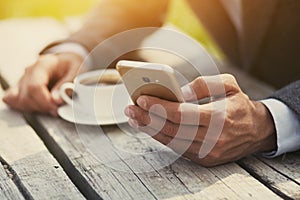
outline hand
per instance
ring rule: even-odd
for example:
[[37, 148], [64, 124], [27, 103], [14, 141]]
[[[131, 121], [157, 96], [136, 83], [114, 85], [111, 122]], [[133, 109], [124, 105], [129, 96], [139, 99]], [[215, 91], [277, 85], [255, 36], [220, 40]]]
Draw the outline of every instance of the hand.
[[[206, 104], [200, 105], [189, 103], [183, 103], [171, 102], [154, 97], [146, 96], [141, 96], [137, 101], [138, 106], [130, 106], [126, 108], [125, 113], [130, 118], [129, 123], [131, 126], [147, 133], [160, 142], [170, 147], [175, 151], [204, 166], [213, 166], [236, 160], [253, 153], [259, 152], [270, 151], [276, 149], [276, 139], [273, 120], [270, 113], [262, 103], [250, 100], [247, 95], [242, 92], [233, 76], [225, 74], [224, 75], [205, 77], [199, 77], [185, 87], [184, 96], [188, 100], [202, 99], [206, 97], [222, 95], [220, 87], [225, 91], [226, 97], [218, 99]], [[218, 119], [221, 125], [220, 133], [216, 135], [214, 132], [208, 132], [210, 123], [212, 123], [212, 119]], [[200, 148], [208, 143], [212, 144], [212, 149], [203, 159], [199, 154]]]
[[8, 104], [12, 108], [26, 112], [33, 112], [48, 113], [54, 116], [57, 116], [57, 109], [63, 102], [59, 95], [58, 90], [63, 83], [68, 81], [72, 81], [78, 72], [80, 66], [83, 61], [83, 58], [75, 54], [69, 53], [63, 53], [59, 54], [53, 54], [41, 55], [38, 59], [36, 63], [26, 69], [24, 74], [19, 81], [17, 85], [10, 88], [4, 96], [3, 101]]

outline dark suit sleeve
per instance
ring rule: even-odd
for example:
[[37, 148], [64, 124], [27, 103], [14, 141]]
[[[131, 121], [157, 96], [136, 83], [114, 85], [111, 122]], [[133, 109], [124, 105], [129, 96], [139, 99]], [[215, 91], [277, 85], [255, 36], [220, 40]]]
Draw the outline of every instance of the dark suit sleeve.
[[290, 108], [297, 113], [298, 116], [300, 116], [300, 80], [294, 82], [283, 88], [277, 91], [269, 97], [277, 99], [281, 101], [287, 105]]

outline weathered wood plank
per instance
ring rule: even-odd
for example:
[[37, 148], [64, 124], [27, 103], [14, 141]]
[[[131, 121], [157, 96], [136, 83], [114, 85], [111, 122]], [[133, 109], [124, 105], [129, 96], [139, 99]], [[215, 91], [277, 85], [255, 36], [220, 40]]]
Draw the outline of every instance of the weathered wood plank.
[[[79, 171], [80, 175], [84, 177], [89, 185], [104, 199], [156, 199], [143, 185], [133, 172], [118, 172], [101, 163], [90, 153], [87, 150], [81, 141], [76, 129], [75, 125], [61, 120], [46, 116], [40, 116], [39, 120], [46, 129], [48, 136], [44, 139], [49, 140], [54, 139], [55, 143], [50, 148], [54, 148], [54, 153], [57, 146], [60, 146], [73, 166]], [[86, 129], [87, 134], [97, 132], [93, 132], [98, 128], [91, 126], [87, 126]]]
[[[18, 113], [7, 108], [2, 101], [0, 103], [0, 139], [1, 143], [0, 148], [0, 154], [1, 158], [0, 162], [6, 166], [6, 170], [10, 175], [10, 179], [15, 181], [19, 190], [20, 190], [26, 199], [44, 199], [48, 198], [63, 199], [85, 199], [73, 184], [64, 172], [62, 168], [46, 148], [43, 143], [30, 126], [27, 125], [21, 114]], [[1, 89], [0, 94], [0, 98], [2, 98], [3, 93]], [[3, 183], [9, 183], [6, 178]], [[4, 195], [7, 193], [4, 190]]]
[[[251, 197], [262, 198], [278, 198], [273, 193], [257, 181], [246, 172], [234, 163], [210, 169], [204, 168], [184, 159], [180, 159], [171, 165], [162, 169], [158, 169], [153, 166], [154, 162], [163, 162], [163, 159], [169, 159], [165, 157], [148, 158], [144, 163], [135, 163], [138, 165], [152, 165], [152, 171], [143, 173], [134, 173], [134, 166], [129, 167], [125, 160], [120, 159], [126, 172], [113, 170], [109, 167], [98, 161], [85, 149], [76, 131], [85, 131], [85, 138], [90, 137], [93, 142], [96, 139], [105, 139], [107, 136], [113, 144], [119, 148], [129, 151], [134, 150], [138, 152], [151, 150], [155, 152], [155, 147], [161, 148], [158, 143], [152, 142], [146, 142], [142, 140], [137, 140], [125, 134], [114, 126], [104, 127], [105, 134], [99, 132], [99, 127], [91, 126], [77, 126], [76, 130], [73, 124], [49, 117], [42, 116], [38, 119], [48, 129], [51, 136], [66, 153], [73, 164], [88, 180], [95, 189], [105, 199], [114, 199], [115, 197], [122, 196], [126, 199], [131, 198], [135, 199], [144, 198], [150, 198], [165, 199], [177, 197], [183, 199], [212, 198], [210, 199], [221, 198], [239, 199], [241, 198], [246, 199]], [[244, 184], [239, 183], [240, 178], [244, 180]], [[102, 179], [105, 173], [107, 179]], [[109, 174], [114, 174], [114, 177], [109, 177]], [[112, 190], [114, 186], [119, 189]], [[215, 196], [211, 196], [213, 191]], [[248, 192], [240, 192], [244, 190]]]
[[[0, 156], [0, 199], [12, 199], [10, 200], [17, 199], [24, 199], [24, 198], [22, 194], [19, 190], [15, 183], [12, 179], [13, 178], [13, 174], [9, 171], [10, 166], [8, 166], [6, 162], [1, 156], [1, 153]], [[2, 96], [3, 92], [3, 91], [0, 86], [0, 97]], [[0, 85], [1, 87], [1, 83]], [[0, 128], [1, 130], [1, 126]]]
[[[117, 199], [121, 197], [125, 199], [129, 199], [134, 198], [138, 199], [142, 198], [151, 199], [161, 198], [178, 199], [190, 199], [228, 197], [233, 199], [250, 198], [253, 193], [260, 195], [259, 191], [266, 189], [240, 168], [234, 164], [224, 166], [219, 169], [206, 169], [187, 161], [181, 159], [171, 165], [171, 169], [167, 168], [149, 173], [141, 174], [137, 174], [132, 172], [124, 173], [119, 172], [109, 169], [105, 165], [101, 165], [83, 146], [78, 136], [74, 125], [63, 121], [59, 119], [55, 119], [45, 116], [38, 118], [47, 131], [48, 137], [55, 141], [50, 145], [55, 151], [55, 147], [61, 148], [69, 160], [71, 165], [77, 169], [82, 177], [98, 192], [106, 199]], [[27, 59], [33, 62], [35, 53], [41, 48], [36, 48], [36, 43], [45, 44], [44, 40], [45, 35], [35, 37], [30, 43], [30, 49], [25, 49], [19, 52], [10, 52], [6, 58], [5, 64], [13, 67], [14, 73], [6, 68], [3, 72], [15, 83], [22, 72], [17, 72], [25, 65], [21, 59], [16, 62], [9, 59], [23, 54], [22, 58]], [[252, 98], [256, 99], [264, 97], [270, 93], [271, 89], [262, 85], [258, 82], [249, 79], [245, 74], [238, 72], [237, 74], [238, 80], [242, 87]], [[241, 180], [247, 179], [246, 183], [247, 187], [256, 188], [249, 193], [240, 194], [240, 184]], [[257, 171], [258, 176], [264, 176], [264, 170], [268, 169], [272, 175], [270, 180], [277, 176], [278, 172], [265, 167]], [[125, 141], [121, 144], [122, 137], [109, 135], [118, 145], [122, 144], [130, 150], [131, 146]], [[85, 127], [87, 133], [94, 132], [95, 127]], [[145, 144], [141, 141], [134, 146], [144, 149]], [[229, 68], [224, 70], [234, 74], [236, 70]], [[268, 189], [262, 195], [272, 195]], [[45, 25], [41, 23], [37, 29], [42, 29]], [[160, 161], [151, 159], [148, 163]], [[46, 28], [55, 29], [48, 24]], [[8, 48], [10, 44], [4, 43], [8, 45], [2, 48]], [[19, 33], [18, 38], [22, 35], [20, 29]], [[49, 139], [44, 141], [49, 144]], [[241, 186], [246, 190], [246, 185]], [[1, 38], [7, 38], [7, 35], [5, 35]], [[15, 44], [17, 48], [20, 45], [16, 43]], [[262, 161], [257, 161], [260, 165]], [[222, 191], [226, 194], [222, 196]], [[64, 167], [68, 167], [67, 163]]]
[[[147, 157], [147, 160], [153, 168], [152, 170], [159, 173], [162, 178], [165, 177], [170, 180], [175, 179], [175, 181], [171, 181], [170, 186], [173, 186], [173, 190], [177, 188], [183, 188], [182, 191], [177, 192], [181, 195], [188, 196], [188, 199], [192, 198], [197, 199], [200, 197], [205, 199], [209, 198], [214, 199], [218, 198], [243, 199], [247, 199], [252, 195], [253, 198], [270, 197], [276, 197], [271, 193], [237, 165], [233, 163], [208, 169], [186, 160], [182, 158], [179, 159], [167, 167], [161, 169], [156, 166], [161, 166], [165, 163], [164, 160], [168, 159], [169, 154], [159, 156]], [[111, 130], [105, 130], [106, 134], [110, 137], [115, 146], [122, 148], [126, 151], [138, 150], [138, 152], [142, 152], [142, 150], [146, 153], [150, 151], [155, 151], [162, 149], [163, 145], [151, 139], [137, 140], [133, 137], [126, 134], [120, 134], [121, 131], [111, 126]], [[158, 188], [152, 182], [156, 182], [154, 178], [150, 179], [144, 178], [147, 185], [154, 190]], [[167, 188], [164, 190], [159, 188], [158, 192], [168, 195], [171, 188]], [[123, 131], [129, 128], [129, 133], [134, 131], [127, 125], [125, 124], [120, 127]], [[241, 177], [245, 180], [244, 185], [240, 183], [238, 188], [235, 185]], [[212, 196], [211, 192], [218, 189], [218, 192], [214, 192], [216, 196]], [[166, 182], [161, 185], [168, 184], [168, 182]], [[260, 190], [260, 194], [256, 192]], [[157, 165], [158, 162], [162, 164]], [[244, 190], [248, 192], [243, 192]]]
[[[184, 164], [184, 170], [181, 162], [175, 162], [172, 166], [177, 173], [177, 175], [189, 189], [195, 193], [194, 199], [220, 199], [224, 198], [231, 199], [276, 199], [279, 197], [272, 195], [267, 188], [263, 188], [255, 179], [238, 166], [235, 164], [229, 164], [209, 169], [203, 168], [199, 171], [199, 166], [188, 163]], [[201, 183], [206, 183], [202, 190], [197, 189]], [[194, 195], [188, 195], [188, 199]], [[198, 177], [198, 180], [194, 178], [195, 176]], [[214, 176], [209, 175], [213, 174]]]
[[[300, 185], [300, 161], [299, 156], [300, 158], [300, 152], [299, 151], [292, 153], [288, 153], [276, 158], [272, 159], [261, 158], [261, 156], [259, 159], [272, 168], [282, 174], [289, 179], [293, 180], [293, 181], [299, 185]], [[299, 197], [300, 199], [300, 189], [299, 187], [297, 194]]]
[[1, 162], [0, 169], [0, 199], [4, 199], [2, 200], [8, 199], [12, 200], [19, 199], [24, 199], [23, 195], [21, 193], [18, 189], [14, 182], [12, 180], [12, 175], [10, 175], [8, 170], [8, 166], [2, 163]]
[[[286, 199], [290, 198], [293, 199], [300, 199], [300, 186], [296, 179], [297, 179], [297, 172], [295, 171], [295, 174], [291, 175], [292, 170], [290, 169], [292, 165], [288, 164], [285, 162], [281, 164], [281, 163], [275, 160], [280, 159], [280, 157], [275, 159], [269, 159], [258, 157], [259, 158], [252, 157], [248, 157], [250, 158], [245, 158], [240, 161], [243, 166], [253, 175], [259, 175], [259, 179], [266, 184], [275, 192], [279, 194], [282, 197]], [[294, 171], [295, 169], [299, 170], [299, 167], [294, 167]], [[288, 169], [284, 170], [286, 165]]]

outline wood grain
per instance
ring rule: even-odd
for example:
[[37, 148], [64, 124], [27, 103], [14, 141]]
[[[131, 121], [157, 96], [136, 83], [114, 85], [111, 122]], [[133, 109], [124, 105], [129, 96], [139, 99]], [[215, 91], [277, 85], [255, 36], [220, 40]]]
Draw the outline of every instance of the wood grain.
[[[67, 153], [68, 157], [74, 165], [104, 199], [115, 199], [121, 196], [125, 199], [138, 199], [142, 198], [149, 199], [171, 199], [175, 197], [181, 199], [215, 198], [246, 199], [250, 199], [250, 197], [261, 198], [276, 198], [278, 197], [256, 180], [240, 167], [234, 163], [210, 169], [204, 168], [191, 162], [181, 158], [172, 164], [161, 169], [154, 167], [157, 162], [164, 163], [164, 159], [168, 159], [168, 154], [165, 154], [166, 157], [149, 157], [141, 162], [133, 162], [134, 166], [129, 164], [126, 160], [119, 159], [118, 165], [123, 165], [123, 171], [114, 170], [109, 165], [99, 162], [84, 146], [81, 138], [85, 137], [84, 141], [86, 145], [90, 137], [92, 142], [96, 139], [104, 139], [108, 137], [113, 146], [129, 151], [143, 152], [156, 151], [155, 147], [161, 149], [162, 147], [152, 139], [150, 141], [140, 140], [123, 133], [120, 129], [114, 126], [103, 127], [104, 132], [99, 131], [99, 127], [93, 126], [79, 126], [75, 127], [73, 124], [49, 117], [41, 116], [38, 120], [48, 129], [51, 136], [57, 143]], [[141, 169], [138, 167], [145, 167], [147, 164], [153, 171], [142, 173], [135, 173], [135, 169]], [[239, 183], [239, 179], [243, 179], [243, 184]], [[84, 133], [80, 133], [81, 139], [77, 132], [84, 131]], [[216, 193], [216, 189], [221, 191]], [[211, 192], [215, 195], [211, 197]], [[240, 192], [244, 190], [248, 192]]]
[[[43, 143], [30, 126], [26, 123], [21, 114], [6, 107], [2, 101], [0, 101], [0, 139], [1, 143], [0, 148], [1, 163], [0, 168], [0, 175], [1, 179], [0, 188], [0, 199], [6, 197], [9, 199], [22, 199], [23, 196], [27, 199], [85, 199], [73, 184], [64, 172], [62, 168], [46, 148]], [[4, 92], [0, 89], [0, 98], [1, 100]], [[8, 176], [8, 177], [4, 175], [3, 166]], [[15, 191], [17, 187], [20, 192]]]
[[299, 170], [299, 167], [294, 166], [284, 161], [284, 164], [276, 159], [283, 159], [280, 157], [275, 159], [268, 159], [260, 157], [252, 157], [250, 158], [245, 158], [240, 161], [244, 167], [248, 169], [252, 175], [259, 176], [258, 178], [263, 182], [268, 185], [269, 188], [278, 194], [285, 199], [300, 199], [300, 187], [299, 183], [297, 179], [299, 180], [299, 174], [294, 170]]
[[0, 199], [6, 200], [4, 199], [11, 200], [20, 200], [24, 199], [23, 195], [21, 193], [18, 189], [14, 182], [12, 181], [12, 177], [13, 175], [9, 173], [8, 167], [7, 165], [1, 162], [0, 169]]
[[[111, 144], [129, 151], [145, 152], [154, 151], [162, 148], [158, 143], [127, 136], [115, 126], [104, 127], [104, 132], [99, 133], [99, 127], [91, 126], [76, 126], [63, 120], [45, 116], [38, 116], [37, 123], [32, 125], [44, 135], [43, 139], [57, 159], [60, 160], [65, 170], [69, 170], [71, 175], [83, 178], [91, 188], [86, 189], [84, 183], [78, 183], [84, 192], [89, 193], [90, 189], [106, 199], [213, 199], [226, 198], [231, 199], [272, 198], [278, 198], [270, 189], [274, 188], [287, 197], [298, 198], [299, 175], [295, 172], [299, 171], [299, 156], [290, 153], [288, 159], [268, 159], [251, 157], [240, 161], [240, 165], [245, 169], [234, 163], [229, 164], [214, 168], [204, 168], [182, 158], [167, 167], [160, 169], [155, 168], [155, 163], [163, 162], [163, 159], [168, 159], [167, 155], [172, 156], [171, 152], [161, 157], [148, 157], [141, 164], [154, 169], [147, 173], [135, 173], [132, 167], [128, 167], [127, 162], [121, 159], [118, 163], [128, 171], [117, 171], [100, 162], [86, 149], [78, 135], [78, 130], [82, 130], [86, 140], [101, 137], [108, 139]], [[11, 83], [16, 83], [27, 63], [34, 62], [34, 56], [38, 51], [37, 47], [49, 41], [49, 37], [46, 31], [35, 37], [29, 36], [32, 30], [53, 29], [57, 30], [57, 35], [54, 34], [50, 37], [58, 38], [65, 34], [63, 27], [56, 24], [46, 23], [41, 19], [5, 23], [0, 29], [0, 38], [11, 38], [10, 42], [3, 40], [1, 52], [5, 57], [5, 65], [12, 68], [0, 68]], [[235, 74], [239, 83], [244, 91], [253, 99], [260, 99], [266, 97], [274, 90], [263, 83], [251, 78], [239, 70], [225, 65], [220, 65], [220, 71]], [[20, 25], [32, 28], [25, 30], [17, 27]], [[7, 51], [11, 46], [15, 46], [14, 50]], [[13, 38], [12, 31], [19, 34]], [[196, 75], [188, 73], [191, 79]], [[18, 38], [21, 43], [13, 42]], [[15, 52], [19, 45], [23, 47]], [[264, 183], [267, 187], [257, 181], [258, 180]], [[17, 57], [21, 59], [10, 59]], [[47, 163], [48, 158], [44, 161]]]

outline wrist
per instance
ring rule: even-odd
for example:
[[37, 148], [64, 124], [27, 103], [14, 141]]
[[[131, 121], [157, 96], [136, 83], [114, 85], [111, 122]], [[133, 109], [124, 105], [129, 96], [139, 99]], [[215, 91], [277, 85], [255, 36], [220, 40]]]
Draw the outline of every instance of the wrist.
[[[93, 60], [91, 56], [89, 55], [89, 51], [82, 45], [78, 43], [74, 42], [63, 41], [61, 42], [54, 43], [45, 48], [41, 53], [42, 54], [48, 54], [63, 55], [67, 55], [67, 54], [80, 56], [82, 60], [80, 60], [80, 64], [82, 64], [85, 66], [81, 67], [85, 69], [85, 71], [91, 70], [93, 67]], [[75, 62], [77, 59], [74, 58]]]
[[75, 53], [67, 52], [61, 52], [63, 53], [58, 53], [54, 54], [58, 57], [59, 63], [59, 64], [64, 65], [75, 66], [79, 66], [83, 63], [84, 59], [83, 57]]
[[254, 125], [256, 133], [258, 146], [256, 152], [263, 152], [272, 151], [276, 149], [277, 149], [276, 135], [276, 131], [274, 121], [272, 116], [268, 109], [263, 103], [259, 102], [254, 102], [255, 108]]

